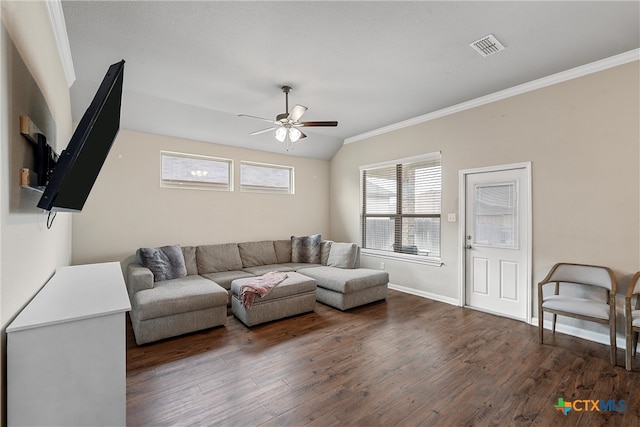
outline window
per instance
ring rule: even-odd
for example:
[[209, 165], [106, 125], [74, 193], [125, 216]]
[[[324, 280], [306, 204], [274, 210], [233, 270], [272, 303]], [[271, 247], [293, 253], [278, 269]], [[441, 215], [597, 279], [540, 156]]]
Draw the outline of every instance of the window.
[[206, 189], [226, 191], [233, 191], [233, 160], [198, 155], [161, 151], [161, 187], [197, 189]]
[[257, 163], [242, 161], [240, 167], [240, 185], [241, 191], [247, 191], [288, 194], [294, 194], [294, 167]]
[[361, 167], [361, 187], [362, 195], [361, 214], [362, 248], [371, 254], [399, 256], [425, 262], [438, 260], [440, 256], [441, 204], [441, 163], [440, 152], [429, 155], [400, 160], [377, 165]]

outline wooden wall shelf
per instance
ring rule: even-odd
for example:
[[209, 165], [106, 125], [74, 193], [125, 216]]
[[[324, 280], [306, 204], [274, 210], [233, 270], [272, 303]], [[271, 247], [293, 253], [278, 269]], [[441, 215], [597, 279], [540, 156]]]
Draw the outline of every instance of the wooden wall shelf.
[[20, 175], [20, 187], [29, 190], [34, 191], [39, 193], [43, 193], [46, 187], [47, 186], [37, 186], [37, 178], [36, 174], [31, 171], [30, 169], [26, 168], [22, 168]]

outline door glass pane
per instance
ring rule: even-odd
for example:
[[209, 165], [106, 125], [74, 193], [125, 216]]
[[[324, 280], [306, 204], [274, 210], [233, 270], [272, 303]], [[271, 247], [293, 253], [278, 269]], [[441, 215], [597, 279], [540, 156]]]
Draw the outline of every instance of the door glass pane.
[[516, 182], [487, 185], [478, 185], [475, 189], [475, 237], [474, 242], [480, 245], [514, 249], [518, 247], [518, 238], [517, 233], [518, 227], [517, 220], [518, 216], [517, 207], [517, 189]]

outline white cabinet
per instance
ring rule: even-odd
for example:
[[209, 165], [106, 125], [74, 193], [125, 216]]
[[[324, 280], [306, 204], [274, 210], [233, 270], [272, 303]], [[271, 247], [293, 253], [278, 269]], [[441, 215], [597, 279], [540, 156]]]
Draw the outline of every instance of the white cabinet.
[[126, 424], [126, 312], [131, 309], [119, 262], [107, 263], [64, 267], [59, 270], [7, 328], [7, 414], [9, 426], [19, 425], [114, 426]]

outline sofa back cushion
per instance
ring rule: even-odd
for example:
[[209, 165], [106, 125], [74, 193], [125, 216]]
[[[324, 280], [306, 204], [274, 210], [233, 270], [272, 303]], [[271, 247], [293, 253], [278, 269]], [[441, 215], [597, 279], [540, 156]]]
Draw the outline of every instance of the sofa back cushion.
[[291, 263], [291, 239], [288, 240], [278, 240], [274, 241], [274, 246], [277, 258], [277, 263]]
[[198, 273], [201, 274], [221, 272], [225, 271], [242, 270], [243, 266], [239, 252], [237, 243], [228, 243], [226, 244], [204, 245], [196, 247], [196, 257]]
[[327, 264], [328, 266], [351, 269], [355, 268], [358, 254], [358, 246], [354, 243], [349, 243], [333, 242], [331, 246]]
[[242, 262], [243, 268], [274, 264], [278, 264], [278, 259], [273, 241], [260, 241], [258, 242], [244, 242], [238, 244], [239, 251]]
[[323, 240], [321, 243], [321, 259], [320, 263], [323, 265], [327, 265], [331, 249], [334, 242], [330, 240]]
[[181, 248], [183, 253], [187, 274], [188, 275], [197, 275], [198, 273], [196, 257], [196, 248], [192, 246], [183, 246]]

